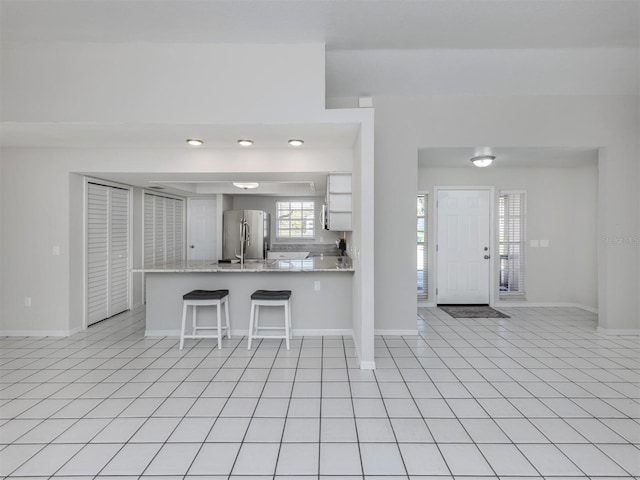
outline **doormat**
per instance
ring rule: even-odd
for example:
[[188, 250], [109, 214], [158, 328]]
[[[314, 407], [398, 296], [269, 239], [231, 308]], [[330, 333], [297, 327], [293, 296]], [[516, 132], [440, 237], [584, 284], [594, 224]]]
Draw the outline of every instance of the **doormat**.
[[454, 318], [509, 318], [511, 317], [499, 311], [494, 309], [487, 305], [438, 305], [438, 307]]

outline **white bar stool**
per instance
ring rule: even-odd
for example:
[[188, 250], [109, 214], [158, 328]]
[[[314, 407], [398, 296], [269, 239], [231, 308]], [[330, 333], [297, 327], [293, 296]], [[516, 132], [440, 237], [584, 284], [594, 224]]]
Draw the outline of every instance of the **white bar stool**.
[[[252, 339], [257, 338], [284, 338], [286, 342], [286, 347], [288, 351], [290, 347], [289, 341], [292, 337], [291, 326], [290, 298], [291, 296], [291, 290], [281, 290], [277, 291], [269, 290], [257, 290], [251, 296], [251, 308], [249, 329], [248, 342], [248, 349], [251, 348]], [[259, 312], [260, 306], [280, 306], [284, 307], [284, 327], [275, 326], [263, 327], [259, 326]], [[284, 330], [284, 334], [280, 335], [267, 335], [259, 334], [259, 330]]]
[[[229, 340], [231, 338], [230, 329], [228, 300], [229, 290], [193, 290], [183, 296], [183, 309], [180, 342], [180, 350], [182, 350], [185, 338], [195, 339], [212, 338], [217, 338], [218, 342], [218, 348], [221, 349], [222, 335], [222, 329], [226, 330], [226, 335]], [[216, 326], [203, 326], [197, 324], [197, 308], [203, 306], [216, 306]], [[192, 306], [192, 334], [186, 335], [186, 321], [188, 306]], [[221, 310], [224, 304], [226, 326], [222, 326]], [[216, 334], [197, 333], [200, 330], [217, 330]]]

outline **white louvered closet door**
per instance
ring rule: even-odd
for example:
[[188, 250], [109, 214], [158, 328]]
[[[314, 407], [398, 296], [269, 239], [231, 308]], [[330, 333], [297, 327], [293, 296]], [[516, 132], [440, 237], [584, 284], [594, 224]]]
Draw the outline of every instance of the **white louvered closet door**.
[[145, 194], [144, 199], [144, 264], [146, 268], [154, 265], [154, 255], [155, 240], [154, 232], [155, 234], [154, 223], [154, 196], [149, 194]]
[[87, 323], [90, 325], [109, 316], [108, 289], [109, 254], [109, 187], [89, 183], [87, 197], [87, 281]]
[[184, 201], [182, 200], [145, 193], [144, 202], [144, 252], [145, 266], [149, 267], [162, 265], [183, 260], [185, 252], [184, 219]]
[[129, 260], [129, 191], [124, 189], [112, 188], [110, 202], [110, 235], [109, 250], [110, 268], [109, 277], [110, 281], [109, 310], [109, 316], [126, 311], [129, 307], [129, 274], [128, 270]]
[[90, 183], [88, 185], [87, 214], [87, 325], [92, 324], [127, 310], [129, 305], [129, 190]]
[[165, 204], [165, 197], [154, 196], [154, 226], [155, 230], [154, 235], [154, 265], [160, 265], [166, 263], [166, 243], [165, 239], [166, 227]]
[[173, 228], [173, 232], [175, 245], [174, 256], [174, 261], [177, 262], [182, 261], [185, 257], [185, 245], [184, 232], [185, 228], [184, 217], [184, 201], [180, 200], [174, 200], [175, 208], [175, 212]]

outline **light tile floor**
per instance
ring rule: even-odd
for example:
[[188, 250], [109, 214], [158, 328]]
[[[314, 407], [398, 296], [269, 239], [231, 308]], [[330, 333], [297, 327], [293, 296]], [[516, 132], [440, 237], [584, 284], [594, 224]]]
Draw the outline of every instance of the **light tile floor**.
[[351, 338], [333, 337], [295, 339], [289, 352], [278, 341], [268, 340], [248, 352], [244, 339], [225, 340], [220, 351], [213, 341], [188, 341], [182, 352], [173, 338], [144, 338], [144, 310], [122, 314], [68, 338], [0, 338], [0, 476], [11, 478], [219, 478], [355, 479], [548, 478], [630, 478], [640, 476], [640, 343], [637, 337], [606, 337], [596, 333], [596, 315], [572, 308], [509, 308], [510, 319], [453, 319], [439, 309], [419, 309], [419, 336], [376, 337], [376, 372], [358, 370]]

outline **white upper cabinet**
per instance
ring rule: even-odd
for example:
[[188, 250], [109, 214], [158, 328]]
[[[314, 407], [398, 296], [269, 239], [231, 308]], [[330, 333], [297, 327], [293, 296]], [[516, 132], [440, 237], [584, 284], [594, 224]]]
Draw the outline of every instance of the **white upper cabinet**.
[[335, 231], [352, 231], [352, 201], [351, 174], [345, 173], [329, 174], [327, 184], [327, 229]]

